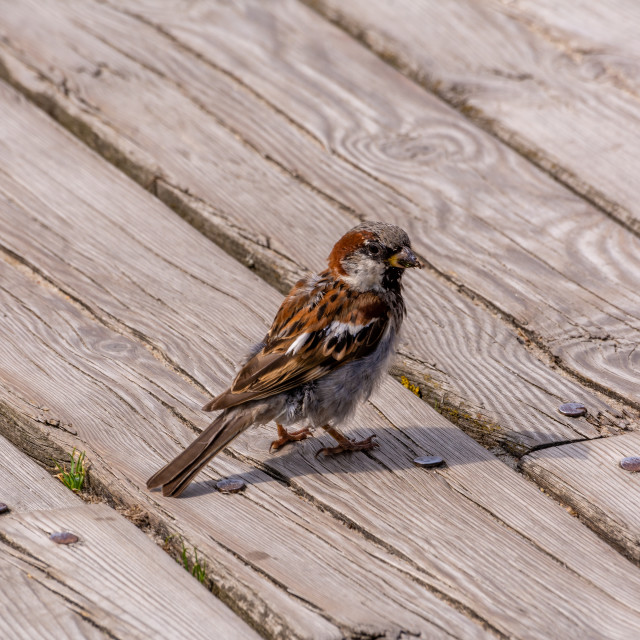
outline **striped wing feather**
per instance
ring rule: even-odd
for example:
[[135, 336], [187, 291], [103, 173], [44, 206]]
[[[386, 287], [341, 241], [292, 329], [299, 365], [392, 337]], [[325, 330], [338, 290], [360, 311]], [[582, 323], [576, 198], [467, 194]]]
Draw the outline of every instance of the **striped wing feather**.
[[370, 292], [361, 293], [353, 292], [343, 282], [332, 280], [325, 272], [316, 281], [301, 280], [283, 302], [266, 337], [264, 347], [245, 364], [229, 389], [205, 406], [205, 410], [225, 409], [252, 400], [265, 398], [294, 388], [304, 383], [318, 379], [340, 366], [374, 351], [389, 323], [389, 310], [387, 305], [377, 294]]

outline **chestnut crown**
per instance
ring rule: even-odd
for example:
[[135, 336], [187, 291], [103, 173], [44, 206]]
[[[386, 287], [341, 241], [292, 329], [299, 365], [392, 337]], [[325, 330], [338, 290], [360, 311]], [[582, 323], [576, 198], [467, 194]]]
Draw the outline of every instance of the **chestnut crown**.
[[382, 286], [385, 280], [398, 281], [404, 269], [413, 267], [422, 268], [421, 264], [411, 249], [410, 239], [404, 230], [395, 225], [381, 222], [368, 222], [356, 226], [344, 235], [335, 245], [328, 259], [329, 266], [339, 278], [343, 279], [359, 291], [374, 290]]

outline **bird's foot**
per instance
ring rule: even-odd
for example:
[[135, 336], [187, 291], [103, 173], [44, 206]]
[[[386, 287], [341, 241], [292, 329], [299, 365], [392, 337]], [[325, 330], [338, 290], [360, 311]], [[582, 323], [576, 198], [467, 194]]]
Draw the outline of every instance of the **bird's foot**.
[[277, 450], [289, 442], [293, 442], [303, 440], [313, 435], [309, 427], [306, 427], [296, 431], [289, 432], [281, 425], [277, 423], [278, 433], [278, 438], [271, 443], [270, 447], [270, 451], [274, 451]]
[[329, 428], [325, 427], [325, 430], [337, 441], [338, 445], [334, 447], [326, 447], [321, 449], [316, 453], [316, 457], [321, 454], [325, 456], [334, 455], [344, 452], [367, 450], [375, 448], [379, 446], [377, 442], [374, 442], [375, 434], [363, 440], [357, 441], [348, 438], [335, 429], [330, 427]]

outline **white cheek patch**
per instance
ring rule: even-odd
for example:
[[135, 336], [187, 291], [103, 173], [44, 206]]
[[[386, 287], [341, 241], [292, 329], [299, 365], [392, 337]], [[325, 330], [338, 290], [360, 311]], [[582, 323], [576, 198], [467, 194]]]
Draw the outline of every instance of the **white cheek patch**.
[[357, 265], [355, 269], [349, 270], [348, 275], [341, 276], [342, 280], [358, 291], [367, 291], [376, 290], [381, 287], [382, 279], [384, 274], [385, 266], [381, 263], [368, 260]]
[[286, 352], [286, 355], [295, 355], [302, 347], [306, 342], [310, 335], [307, 331], [298, 336], [294, 342], [290, 346]]

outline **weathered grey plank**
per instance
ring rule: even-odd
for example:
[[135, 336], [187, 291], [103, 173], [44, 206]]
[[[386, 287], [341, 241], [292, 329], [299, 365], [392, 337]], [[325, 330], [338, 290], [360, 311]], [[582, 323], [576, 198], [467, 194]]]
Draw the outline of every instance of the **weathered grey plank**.
[[630, 456], [640, 456], [640, 437], [637, 433], [622, 436], [544, 449], [524, 457], [521, 462], [523, 470], [550, 493], [574, 509], [591, 528], [620, 548], [623, 552], [636, 561], [640, 561], [640, 515], [638, 509], [638, 501], [640, 497], [640, 475], [622, 469], [619, 465], [621, 459]]
[[360, 1], [343, 3], [332, 0], [305, 0], [311, 6], [352, 33], [388, 61], [442, 97], [538, 165], [636, 231], [640, 233], [640, 210], [637, 203], [637, 179], [634, 167], [638, 165], [640, 143], [638, 107], [637, 55], [632, 47], [627, 48], [623, 34], [637, 32], [640, 22], [637, 2], [607, 4], [585, 1], [560, 8], [551, 3], [466, 0], [454, 3]]
[[[80, 444], [92, 462], [92, 481], [123, 503], [141, 505], [157, 528], [182, 535], [199, 549], [218, 588], [271, 636], [334, 637], [409, 632], [434, 637], [481, 637], [487, 634], [532, 638], [565, 637], [634, 637], [640, 629], [640, 607], [632, 594], [640, 585], [640, 571], [537, 490], [394, 381], [388, 380], [373, 404], [363, 407], [354, 424], [379, 434], [381, 448], [371, 455], [316, 460], [317, 442], [306, 441], [294, 450], [267, 454], [273, 428], [251, 429], [211, 465], [183, 500], [171, 500], [143, 490], [145, 478], [193, 437], [190, 429], [207, 421], [196, 409], [203, 402], [202, 381], [187, 375], [204, 335], [210, 342], [206, 379], [215, 393], [224, 384], [216, 375], [227, 368], [241, 338], [230, 339], [239, 326], [266, 330], [267, 322], [255, 309], [270, 318], [281, 297], [156, 201], [47, 121], [44, 117], [5, 89], [4, 118], [19, 130], [39, 133], [3, 139], [0, 219], [47, 231], [35, 212], [45, 210], [49, 235], [66, 237], [66, 253], [37, 241], [41, 234], [29, 234], [30, 256], [3, 252], [1, 304], [12, 312], [0, 317], [6, 352], [0, 363], [0, 402], [12, 409], [13, 423], [2, 422], [7, 436], [49, 441], [60, 448]], [[239, 473], [250, 485], [244, 494], [225, 496], [212, 490], [211, 479]], [[449, 467], [433, 473], [416, 468], [410, 460], [423, 451], [445, 453]], [[44, 402], [63, 424], [72, 423], [76, 436], [31, 419], [30, 410]], [[156, 334], [171, 344], [180, 344], [172, 333], [184, 315], [182, 353], [173, 345], [170, 356], [147, 336]], [[193, 327], [189, 305], [175, 308], [180, 295], [183, 301], [213, 309], [233, 309], [233, 313], [204, 313]], [[47, 147], [55, 150], [58, 161], [45, 172], [39, 162]], [[171, 238], [171, 261], [156, 249]], [[622, 571], [628, 576], [624, 587], [615, 576]], [[246, 292], [253, 305], [238, 302]], [[23, 153], [34, 158], [34, 165], [20, 158]], [[117, 244], [119, 261], [110, 253]], [[163, 314], [149, 317], [162, 305]]]
[[[54, 577], [47, 576], [44, 565], [36, 559], [28, 557], [10, 547], [17, 542], [2, 537], [2, 521], [10, 517], [6, 513], [0, 515], [0, 618], [2, 622], [2, 636], [9, 640], [20, 639], [29, 640], [42, 637], [60, 637], [79, 640], [110, 637], [82, 615], [77, 607], [70, 607], [68, 599], [69, 591], [57, 583]], [[34, 510], [52, 509], [62, 507], [77, 507], [83, 503], [41, 467], [0, 435], [0, 501], [8, 505], [13, 515]]]
[[605, 80], [612, 81], [616, 75], [620, 88], [627, 87], [631, 92], [638, 87], [638, 63], [640, 59], [640, 46], [637, 35], [640, 24], [640, 8], [634, 0], [619, 0], [613, 5], [604, 5], [593, 0], [577, 0], [570, 5], [558, 5], [549, 0], [518, 0], [509, 3], [508, 12], [510, 16], [528, 24], [530, 29], [540, 32], [540, 37], [547, 37], [559, 46], [566, 42], [571, 46], [571, 50], [582, 56], [579, 61], [582, 66], [593, 70], [593, 79], [598, 80], [598, 72], [607, 74]]
[[[7, 38], [29, 54], [1, 47], [7, 74], [72, 128], [145, 185], [155, 181], [155, 191], [215, 238], [243, 235], [239, 254], [256, 264], [261, 275], [287, 283], [301, 266], [321, 266], [336, 236], [356, 221], [349, 211], [396, 220], [410, 229], [431, 260], [464, 252], [461, 269], [470, 263], [466, 237], [461, 246], [442, 241], [455, 225], [445, 222], [432, 239], [425, 234], [434, 222], [418, 223], [425, 206], [463, 217], [464, 206], [477, 207], [455, 184], [459, 179], [474, 195], [496, 191], [475, 173], [496, 174], [502, 182], [516, 165], [520, 177], [556, 194], [559, 206], [572, 199], [507, 152], [508, 171], [499, 163], [506, 152], [336, 30], [299, 5], [272, 4], [246, 16], [217, 5], [208, 5], [209, 17], [186, 13], [196, 42], [209, 42], [203, 53], [214, 63], [203, 61], [152, 28], [105, 6], [74, 2], [61, 11], [59, 5], [40, 5], [41, 23], [29, 14], [29, 30], [21, 29], [19, 19], [27, 5], [7, 9]], [[620, 415], [586, 389], [551, 369], [523, 344], [528, 338], [458, 293], [432, 273], [424, 273], [409, 286], [410, 321], [407, 326], [403, 371], [410, 371], [427, 396], [487, 444], [502, 442], [517, 452], [542, 444], [593, 436], [616, 428]], [[480, 145], [499, 160], [476, 169], [473, 159], [454, 165], [375, 156], [365, 161], [349, 139], [371, 129], [372, 140], [410, 126], [427, 139], [441, 130], [461, 137], [461, 146]], [[570, 398], [585, 401], [591, 409], [591, 422], [566, 419], [555, 412], [557, 404]], [[312, 30], [329, 42], [316, 68], [312, 51], [293, 45]], [[420, 197], [420, 205], [402, 191], [400, 165], [421, 176], [410, 185]], [[270, 63], [262, 72], [249, 66], [249, 43], [262, 48]], [[337, 77], [331, 54], [350, 60], [348, 80]], [[181, 348], [179, 327], [161, 342], [170, 353]], [[23, 235], [6, 230], [16, 252], [27, 254]], [[512, 299], [537, 313], [539, 304], [512, 290]], [[268, 28], [276, 23], [263, 11], [291, 12], [272, 33]], [[207, 371], [206, 348], [201, 349], [204, 362], [188, 366], [192, 376]], [[27, 244], [61, 244], [61, 239], [30, 237]], [[344, 132], [342, 102], [356, 121]], [[43, 172], [57, 161], [41, 148]], [[15, 54], [40, 70], [37, 78], [15, 58]], [[385, 83], [393, 87], [398, 101], [389, 101]], [[437, 266], [456, 279], [451, 263]], [[243, 82], [234, 78], [224, 66], [244, 74]], [[176, 302], [192, 310], [196, 303], [183, 298]], [[381, 182], [368, 174], [378, 170], [387, 174]], [[320, 91], [334, 100], [311, 100]], [[284, 77], [261, 80], [279, 69]], [[208, 161], [218, 153], [226, 160], [222, 163]], [[433, 133], [424, 110], [437, 124]], [[325, 197], [303, 185], [311, 182]], [[290, 86], [300, 87], [300, 95], [291, 95]], [[450, 201], [463, 196], [463, 206]], [[302, 184], [290, 174], [305, 176]], [[206, 201], [191, 199], [187, 191]], [[121, 36], [136, 31], [136, 38]], [[478, 255], [493, 251], [478, 248]]]
[[[76, 506], [80, 504], [79, 499], [59, 481], [51, 477], [46, 471], [4, 438], [0, 436], [0, 502], [7, 504], [12, 512], [18, 512]], [[53, 460], [48, 460], [49, 466], [53, 466]], [[42, 411], [39, 415], [47, 415]]]
[[[109, 636], [68, 606], [67, 602], [60, 597], [61, 586], [31, 563], [17, 559], [15, 551], [9, 552], [0, 540], [0, 614], [2, 618], [2, 634], [8, 640], [29, 640], [52, 637], [74, 640], [103, 640]], [[51, 591], [49, 584], [58, 589], [58, 594]]]
[[[71, 508], [33, 511], [20, 514], [11, 514], [0, 518], [0, 551], [3, 569], [8, 568], [7, 578], [15, 578], [18, 571], [17, 585], [20, 590], [28, 590], [27, 579], [37, 584], [28, 602], [33, 602], [43, 591], [39, 586], [49, 591], [45, 605], [55, 597], [65, 601], [67, 608], [81, 618], [84, 628], [87, 622], [105, 633], [99, 637], [134, 638], [179, 638], [208, 637], [214, 629], [219, 638], [249, 638], [256, 640], [259, 636], [132, 524], [106, 505], [84, 505]], [[14, 596], [1, 603], [3, 625], [7, 622], [13, 631], [20, 631], [24, 612], [13, 607]], [[61, 622], [50, 620], [51, 616], [44, 615], [38, 620], [30, 613], [26, 630], [54, 632]], [[56, 545], [49, 538], [50, 533], [69, 530], [78, 536], [79, 542], [71, 546]], [[12, 584], [3, 579], [4, 591]], [[43, 637], [48, 633], [39, 633], [32, 637]], [[61, 638], [69, 636], [58, 629]]]

